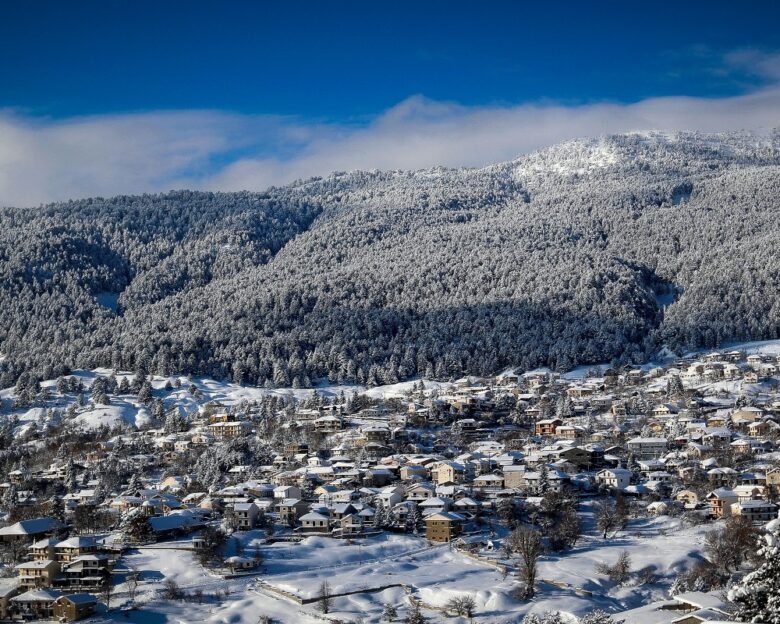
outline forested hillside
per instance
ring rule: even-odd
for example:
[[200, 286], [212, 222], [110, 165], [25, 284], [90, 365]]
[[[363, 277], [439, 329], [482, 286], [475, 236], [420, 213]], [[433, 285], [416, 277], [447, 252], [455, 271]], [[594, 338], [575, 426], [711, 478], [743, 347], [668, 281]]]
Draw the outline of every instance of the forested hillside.
[[568, 367], [580, 363], [639, 360], [665, 344], [675, 349], [739, 340], [780, 337], [780, 139], [739, 135], [631, 135], [565, 143], [519, 159], [481, 169], [337, 174], [259, 193], [176, 193], [75, 201], [33, 209], [3, 209], [0, 213], [0, 382], [9, 386], [25, 369], [49, 378], [75, 367], [147, 368], [150, 372], [206, 374], [256, 384], [305, 385], [324, 376], [340, 382], [388, 383], [417, 374], [433, 378], [494, 372], [507, 365]]

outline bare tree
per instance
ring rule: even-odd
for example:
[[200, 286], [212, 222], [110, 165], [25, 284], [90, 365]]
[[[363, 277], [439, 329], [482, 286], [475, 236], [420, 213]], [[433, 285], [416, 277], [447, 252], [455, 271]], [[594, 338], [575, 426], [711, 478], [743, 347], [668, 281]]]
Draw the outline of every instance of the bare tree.
[[140, 579], [140, 573], [138, 569], [132, 566], [129, 566], [128, 571], [126, 578], [126, 583], [128, 590], [130, 600], [131, 604], [135, 602], [135, 597], [139, 583]]
[[602, 534], [605, 540], [611, 532], [616, 531], [624, 524], [615, 508], [608, 499], [603, 499], [596, 504], [596, 523], [598, 529]]
[[333, 600], [331, 593], [330, 586], [327, 580], [324, 580], [320, 586], [318, 600], [318, 608], [322, 613], [326, 614], [330, 612], [332, 606]]
[[530, 599], [535, 594], [535, 584], [537, 572], [537, 562], [542, 550], [542, 543], [538, 532], [531, 528], [523, 526], [514, 530], [506, 539], [505, 547], [508, 552], [517, 556], [520, 560], [519, 570], [524, 586], [518, 593], [521, 599]]
[[444, 607], [447, 612], [451, 611], [457, 615], [472, 619], [476, 608], [476, 601], [471, 595], [464, 596], [454, 597], [447, 601]]
[[164, 598], [171, 600], [180, 600], [184, 598], [184, 593], [181, 589], [178, 584], [175, 580], [171, 578], [167, 578], [164, 583]]
[[617, 561], [612, 565], [604, 563], [597, 563], [595, 568], [598, 573], [607, 575], [610, 580], [616, 583], [624, 583], [629, 579], [631, 571], [631, 562], [629, 553], [625, 550], [620, 553]]
[[626, 497], [622, 493], [618, 492], [615, 496], [615, 502], [614, 509], [616, 514], [620, 529], [624, 528], [629, 518], [630, 509], [628, 501]]
[[412, 600], [410, 607], [404, 620], [404, 624], [424, 624], [427, 620], [422, 613], [419, 602]]
[[200, 564], [204, 566], [208, 566], [219, 560], [226, 542], [227, 538], [221, 530], [210, 526], [205, 526], [200, 532], [202, 545], [196, 552], [196, 556]]
[[110, 609], [111, 598], [114, 592], [114, 585], [111, 576], [108, 576], [104, 581], [101, 587], [100, 593], [107, 610]]
[[758, 533], [749, 521], [741, 517], [730, 517], [723, 528], [706, 532], [704, 551], [709, 560], [720, 570], [725, 574], [729, 574], [740, 566], [744, 560], [750, 556], [756, 548]]

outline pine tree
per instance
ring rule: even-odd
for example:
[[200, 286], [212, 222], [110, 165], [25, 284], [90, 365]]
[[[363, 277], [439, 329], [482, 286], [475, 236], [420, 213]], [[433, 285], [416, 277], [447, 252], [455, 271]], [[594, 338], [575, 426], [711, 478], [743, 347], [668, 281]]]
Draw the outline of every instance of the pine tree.
[[188, 431], [189, 425], [186, 419], [180, 412], [178, 408], [173, 408], [166, 414], [164, 428], [165, 433], [174, 433]]
[[69, 457], [66, 466], [65, 474], [64, 479], [64, 485], [66, 489], [70, 492], [74, 492], [77, 487], [76, 476], [77, 478], [77, 471], [73, 459]]
[[15, 485], [11, 484], [3, 493], [2, 498], [2, 505], [3, 509], [7, 511], [11, 511], [17, 508], [19, 502], [18, 497], [18, 493]]
[[92, 392], [92, 398], [93, 402], [97, 405], [109, 405], [110, 401], [106, 389], [104, 382], [99, 384], [97, 382], [93, 385]]
[[758, 554], [761, 562], [757, 569], [747, 575], [728, 592], [728, 598], [738, 606], [737, 615], [740, 621], [767, 624], [780, 624], [780, 523], [773, 521], [774, 525], [770, 532], [764, 536], [764, 543]]
[[140, 513], [135, 513], [123, 522], [123, 536], [128, 542], [135, 543], [145, 543], [153, 540], [155, 536], [152, 528], [146, 516]]
[[380, 499], [378, 499], [375, 508], [375, 512], [373, 520], [373, 526], [376, 528], [384, 528], [386, 524], [386, 520], [385, 507], [383, 501]]
[[124, 493], [131, 495], [135, 492], [143, 488], [143, 484], [137, 472], [133, 472]]
[[397, 608], [389, 603], [385, 603], [383, 607], [383, 611], [381, 616], [382, 622], [393, 622], [398, 616]]
[[427, 618], [423, 615], [420, 607], [419, 602], [413, 600], [410, 606], [408, 609], [407, 614], [404, 620], [403, 619], [404, 624], [424, 624], [427, 622]]
[[420, 510], [418, 505], [414, 505], [409, 508], [406, 518], [406, 530], [415, 534], [418, 534], [420, 525], [422, 518]]
[[547, 493], [550, 489], [549, 468], [547, 464], [543, 462], [540, 468], [539, 473], [539, 484], [538, 489], [540, 494], [543, 495]]
[[61, 497], [54, 495], [47, 501], [46, 508], [46, 512], [47, 516], [64, 523], [65, 521], [65, 512], [64, 503]]
[[146, 404], [150, 402], [153, 398], [152, 391], [152, 385], [147, 381], [143, 383], [138, 392], [138, 401], [141, 403]]

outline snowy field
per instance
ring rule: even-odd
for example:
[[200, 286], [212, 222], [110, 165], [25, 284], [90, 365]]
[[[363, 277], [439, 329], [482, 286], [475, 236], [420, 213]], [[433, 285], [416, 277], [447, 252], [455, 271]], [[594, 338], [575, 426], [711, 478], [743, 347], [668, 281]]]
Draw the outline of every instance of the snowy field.
[[[316, 598], [323, 580], [327, 580], [333, 593], [359, 592], [336, 598], [330, 618], [347, 622], [378, 622], [385, 602], [397, 605], [402, 618], [410, 593], [425, 605], [424, 612], [431, 622], [464, 622], [437, 611], [453, 596], [466, 594], [474, 596], [478, 608], [474, 622], [505, 624], [517, 622], [525, 613], [555, 610], [578, 617], [597, 607], [613, 612], [665, 597], [669, 585], [677, 574], [698, 559], [705, 532], [713, 526], [691, 528], [683, 526], [679, 520], [661, 516], [651, 520], [632, 520], [625, 531], [605, 541], [589, 532], [573, 550], [559, 555], [546, 556], [540, 561], [537, 594], [533, 601], [519, 601], [510, 596], [517, 582], [513, 574], [507, 576], [489, 564], [474, 560], [446, 544], [432, 545], [422, 538], [406, 535], [384, 535], [351, 541], [312, 536], [297, 544], [281, 542], [267, 545], [260, 531], [239, 535], [248, 552], [259, 546], [265, 561], [260, 575], [227, 580], [206, 571], [196, 562], [186, 542], [163, 543], [130, 552], [117, 568], [117, 580], [122, 578], [124, 568], [131, 567], [141, 571], [142, 580], [136, 595], [137, 608], [129, 611], [127, 585], [119, 584], [113, 603], [114, 611], [97, 619], [102, 622], [131, 622], [141, 624], [201, 622], [233, 624], [257, 624], [260, 615], [268, 615], [277, 622], [291, 624], [324, 621], [314, 603], [302, 605], [274, 591], [272, 587], [302, 598]], [[631, 554], [633, 579], [624, 586], [616, 586], [593, 570], [598, 561], [613, 563], [624, 548]], [[162, 598], [165, 579], [173, 579], [189, 596], [182, 602]], [[639, 581], [638, 573], [650, 569], [656, 574], [657, 582]], [[203, 592], [202, 602], [195, 596], [198, 590]]]

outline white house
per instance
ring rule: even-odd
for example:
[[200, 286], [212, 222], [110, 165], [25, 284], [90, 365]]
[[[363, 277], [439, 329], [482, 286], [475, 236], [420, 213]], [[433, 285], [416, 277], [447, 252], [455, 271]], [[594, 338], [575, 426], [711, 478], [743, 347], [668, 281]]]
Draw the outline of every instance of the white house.
[[603, 469], [596, 475], [595, 479], [598, 484], [621, 490], [625, 489], [630, 483], [632, 473], [629, 470], [620, 468]]

